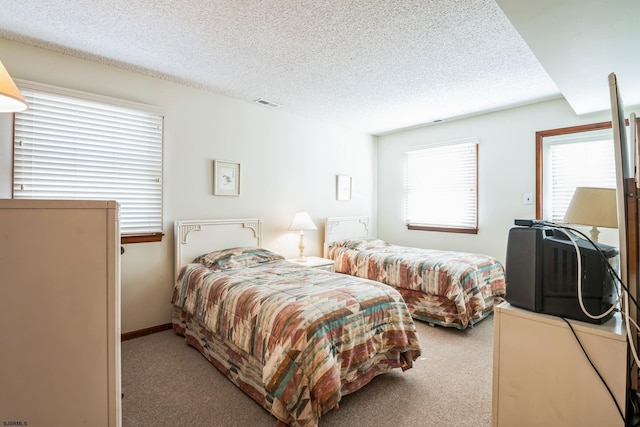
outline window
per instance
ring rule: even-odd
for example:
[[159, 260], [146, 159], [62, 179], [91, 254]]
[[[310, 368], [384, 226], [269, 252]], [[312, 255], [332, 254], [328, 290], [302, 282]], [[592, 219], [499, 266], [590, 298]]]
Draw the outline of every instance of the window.
[[543, 168], [541, 172], [542, 197], [541, 214], [539, 218], [554, 222], [562, 222], [566, 211], [574, 194], [576, 187], [593, 187], [616, 188], [615, 163], [612, 127], [603, 127], [606, 123], [571, 128], [550, 131], [541, 139], [540, 144]]
[[[611, 188], [616, 188], [614, 148], [611, 121], [585, 125], [536, 132], [536, 218], [556, 222], [562, 222], [567, 208], [577, 186], [585, 186]], [[640, 125], [640, 119], [636, 119], [636, 123]]]
[[14, 137], [13, 197], [25, 199], [90, 199], [117, 200], [120, 205], [120, 227], [123, 243], [160, 240], [162, 235], [162, 152], [163, 118], [153, 107], [41, 85], [18, 82], [20, 89], [29, 106], [26, 111], [15, 114]]
[[405, 220], [409, 229], [470, 233], [477, 234], [477, 160], [478, 142], [476, 137], [439, 144], [406, 152]]
[[[614, 145], [610, 121], [586, 125], [541, 131], [536, 133], [536, 218], [551, 221], [562, 221], [567, 208], [576, 187], [583, 186], [610, 188], [616, 188]], [[640, 118], [636, 119], [638, 138], [640, 138]]]

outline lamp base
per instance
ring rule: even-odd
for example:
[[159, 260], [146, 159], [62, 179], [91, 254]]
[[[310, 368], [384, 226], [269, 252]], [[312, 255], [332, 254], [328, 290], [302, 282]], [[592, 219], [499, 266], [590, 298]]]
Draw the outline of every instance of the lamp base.
[[600, 233], [596, 226], [592, 226], [590, 233], [591, 240], [596, 243], [598, 242], [598, 237]]
[[304, 242], [304, 234], [303, 230], [300, 231], [299, 250], [299, 255], [297, 259], [295, 260], [298, 262], [306, 262], [306, 259], [304, 255], [304, 247], [305, 249]]

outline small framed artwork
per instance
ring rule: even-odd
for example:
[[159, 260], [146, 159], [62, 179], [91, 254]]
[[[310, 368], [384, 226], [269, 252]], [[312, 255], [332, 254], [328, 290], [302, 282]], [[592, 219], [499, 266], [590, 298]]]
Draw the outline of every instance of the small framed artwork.
[[347, 175], [338, 174], [336, 177], [336, 188], [337, 200], [351, 200], [351, 194], [352, 180], [351, 176]]
[[214, 160], [214, 195], [235, 196], [240, 196], [240, 163], [218, 160]]

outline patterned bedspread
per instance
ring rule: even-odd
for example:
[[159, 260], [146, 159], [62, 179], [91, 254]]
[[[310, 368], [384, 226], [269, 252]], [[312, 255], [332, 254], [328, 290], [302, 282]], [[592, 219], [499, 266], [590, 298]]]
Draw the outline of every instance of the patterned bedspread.
[[393, 286], [402, 294], [415, 318], [446, 326], [451, 326], [461, 329], [471, 326], [491, 313], [495, 305], [503, 300], [505, 293], [504, 267], [498, 260], [487, 255], [407, 247], [390, 244], [378, 239], [349, 239], [338, 242], [334, 242], [329, 249], [329, 258], [334, 259], [336, 272], [372, 279]]
[[242, 381], [261, 382], [250, 386], [254, 389], [263, 391], [263, 396], [252, 396], [280, 420], [292, 426], [317, 425], [320, 416], [336, 406], [342, 395], [360, 388], [374, 376], [396, 367], [408, 369], [422, 352], [412, 319], [400, 294], [389, 286], [357, 278], [299, 266], [280, 259], [250, 265], [214, 271], [201, 264], [190, 264], [184, 267], [174, 288], [172, 303], [183, 312], [197, 319], [216, 340], [224, 340], [232, 350], [224, 356], [229, 369], [256, 373], [242, 377]]

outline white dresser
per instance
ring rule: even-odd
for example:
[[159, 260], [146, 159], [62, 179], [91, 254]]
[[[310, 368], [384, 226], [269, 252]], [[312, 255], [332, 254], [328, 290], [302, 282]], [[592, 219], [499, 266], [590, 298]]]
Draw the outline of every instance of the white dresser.
[[121, 425], [120, 322], [120, 237], [118, 225], [118, 207], [116, 201], [70, 201], [0, 200], [0, 343], [2, 355], [0, 359], [0, 425], [54, 426], [99, 426], [112, 427]]
[[[557, 426], [606, 427], [625, 426], [611, 397], [586, 358], [567, 324], [558, 317], [528, 311], [503, 303], [495, 307], [494, 318], [493, 406], [492, 421], [493, 427], [529, 426], [552, 427]], [[569, 320], [594, 364], [607, 383], [619, 404], [624, 415], [625, 409], [627, 373], [627, 338], [621, 317], [618, 313], [614, 318], [601, 325]]]

